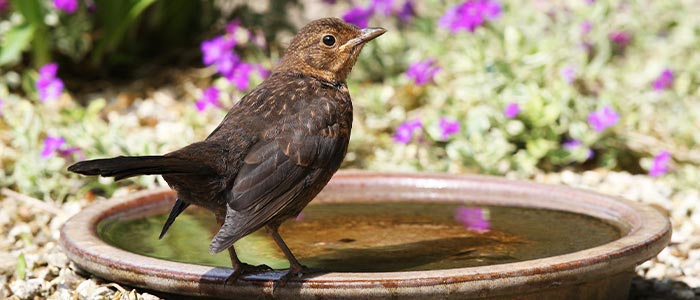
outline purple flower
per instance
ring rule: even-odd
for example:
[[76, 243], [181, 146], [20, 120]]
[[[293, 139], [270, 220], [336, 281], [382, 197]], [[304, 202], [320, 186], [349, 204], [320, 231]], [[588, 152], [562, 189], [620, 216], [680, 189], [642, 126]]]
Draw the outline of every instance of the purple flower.
[[64, 84], [61, 79], [56, 77], [58, 66], [56, 63], [50, 63], [43, 66], [39, 69], [39, 77], [35, 83], [35, 86], [38, 91], [40, 100], [43, 102], [59, 98], [62, 93], [64, 88]]
[[226, 25], [225, 29], [227, 33], [227, 34], [231, 35], [235, 35], [235, 34], [241, 23], [239, 19], [233, 19]]
[[64, 148], [66, 142], [64, 138], [58, 136], [54, 136], [48, 135], [44, 141], [44, 147], [40, 155], [44, 158], [48, 158], [57, 153], [62, 156], [66, 157], [72, 155], [70, 154], [78, 153], [81, 159], [85, 159], [82, 150], [78, 147], [72, 147]]
[[482, 0], [480, 6], [480, 8], [482, 12], [487, 20], [495, 20], [499, 18], [502, 12], [502, 7], [500, 3], [496, 1], [486, 0]]
[[[218, 37], [202, 42], [201, 47], [203, 54], [203, 63], [206, 65], [214, 65], [219, 73], [233, 83], [239, 89], [244, 90], [249, 87], [249, 79], [250, 73], [255, 69], [252, 65], [244, 63], [238, 55], [232, 51], [236, 44], [232, 36], [234, 32], [240, 28], [238, 20], [233, 20], [227, 26], [228, 35]], [[199, 102], [203, 110], [205, 102]]]
[[505, 107], [504, 111], [504, 115], [508, 118], [512, 118], [516, 117], [519, 113], [520, 112], [520, 108], [518, 104], [516, 103], [510, 103]]
[[484, 209], [476, 207], [471, 207], [459, 206], [455, 211], [455, 220], [461, 223], [465, 227], [469, 230], [474, 231], [479, 233], [483, 233], [487, 232], [491, 229], [491, 225], [485, 212]]
[[440, 26], [450, 29], [453, 33], [457, 33], [460, 30], [466, 30], [473, 32], [477, 27], [482, 25], [485, 20], [494, 20], [500, 17], [502, 8], [500, 4], [496, 1], [488, 0], [468, 0], [461, 4], [451, 8], [442, 16], [438, 22]]
[[208, 40], [201, 43], [200, 47], [203, 54], [203, 63], [208, 66], [214, 64], [223, 59], [226, 59], [228, 54], [231, 54], [232, 49], [235, 47], [235, 41], [225, 36], [221, 36]]
[[579, 140], [575, 139], [571, 139], [564, 142], [563, 145], [565, 149], [570, 151], [574, 150], [582, 145], [582, 142]]
[[5, 103], [5, 102], [1, 97], [0, 99], [0, 117], [2, 117], [2, 113], [3, 107]]
[[576, 77], [576, 71], [574, 67], [570, 65], [569, 65], [562, 67], [560, 70], [560, 75], [565, 82], [569, 84], [573, 83]]
[[405, 23], [405, 22], [409, 22], [416, 14], [415, 8], [415, 4], [413, 0], [406, 0], [404, 4], [399, 11], [397, 15], [400, 20]]
[[617, 32], [614, 32], [610, 33], [608, 37], [609, 37], [610, 41], [611, 41], [617, 45], [622, 48], [626, 47], [631, 41], [631, 34], [627, 32], [621, 31]]
[[7, 9], [9, 6], [8, 0], [0, 0], [0, 12], [7, 10]]
[[392, 137], [396, 142], [404, 144], [408, 144], [413, 139], [415, 131], [421, 129], [423, 125], [420, 120], [415, 120], [411, 121], [407, 121], [403, 123], [396, 129], [396, 133]]
[[651, 168], [649, 170], [649, 176], [656, 177], [663, 175], [667, 172], [668, 166], [670, 162], [671, 157], [669, 151], [662, 151], [654, 157]]
[[64, 138], [56, 136], [48, 136], [44, 141], [44, 147], [41, 153], [42, 158], [47, 158], [51, 156], [61, 148], [66, 143]]
[[39, 95], [40, 99], [44, 102], [50, 100], [56, 99], [60, 97], [64, 88], [64, 84], [61, 80], [56, 78], [43, 83], [39, 83]]
[[371, 4], [370, 5], [370, 9], [374, 12], [372, 13], [377, 13], [381, 14], [385, 16], [389, 16], [392, 15], [393, 11], [393, 0], [372, 0]]
[[78, 156], [80, 160], [84, 160], [85, 156], [82, 150], [78, 147], [73, 146], [75, 147], [71, 147], [64, 149], [58, 149], [57, 151], [59, 155], [64, 157], [68, 157], [73, 154], [78, 154]]
[[459, 132], [460, 128], [460, 124], [459, 121], [455, 120], [451, 120], [445, 117], [442, 117], [439, 121], [439, 127], [441, 132], [441, 136], [442, 140], [447, 140], [448, 137]]
[[256, 69], [258, 73], [263, 79], [268, 77], [271, 73], [271, 71], [259, 64], [255, 66], [255, 70]]
[[658, 91], [660, 90], [664, 90], [670, 88], [673, 83], [674, 80], [674, 76], [673, 72], [669, 69], [665, 69], [653, 83], [653, 88]]
[[[571, 139], [567, 140], [562, 144], [564, 148], [565, 149], [571, 152], [575, 151], [581, 147], [583, 146], [583, 144], [580, 140], [574, 139]], [[594, 155], [594, 153], [592, 149], [588, 149], [588, 159], [592, 158]]]
[[440, 71], [440, 67], [435, 66], [435, 62], [432, 58], [424, 61], [418, 62], [411, 64], [406, 72], [407, 76], [415, 81], [415, 83], [419, 85], [423, 85], [429, 82], [432, 82], [435, 75]]
[[53, 0], [53, 4], [56, 9], [61, 10], [65, 12], [70, 14], [76, 11], [78, 7], [78, 1], [76, 0]]
[[203, 112], [207, 107], [212, 106], [217, 107], [221, 107], [219, 100], [219, 91], [216, 87], [212, 86], [203, 91], [201, 99], [195, 102], [195, 105], [198, 111]]
[[372, 15], [373, 11], [371, 8], [365, 9], [358, 6], [345, 13], [342, 18], [347, 22], [355, 25], [361, 28], [366, 28], [369, 22], [369, 19]]
[[58, 68], [58, 67], [57, 63], [48, 63], [40, 68], [39, 71], [39, 77], [42, 78], [55, 78], [57, 74]]
[[608, 128], [616, 124], [619, 120], [619, 114], [613, 110], [610, 106], [606, 106], [601, 110], [593, 112], [588, 115], [588, 121], [591, 126], [598, 132], [602, 132]]
[[240, 90], [244, 90], [248, 89], [249, 85], [250, 74], [254, 69], [253, 65], [241, 62], [237, 65], [231, 73], [225, 77], [236, 86]]
[[592, 24], [590, 21], [586, 20], [581, 25], [581, 33], [582, 35], [586, 35], [590, 32], [592, 28]]
[[597, 1], [595, 0], [584, 0], [587, 4], [591, 5], [595, 3]]
[[223, 54], [215, 63], [217, 71], [225, 77], [231, 76], [235, 70], [241, 62], [240, 56], [230, 51]]

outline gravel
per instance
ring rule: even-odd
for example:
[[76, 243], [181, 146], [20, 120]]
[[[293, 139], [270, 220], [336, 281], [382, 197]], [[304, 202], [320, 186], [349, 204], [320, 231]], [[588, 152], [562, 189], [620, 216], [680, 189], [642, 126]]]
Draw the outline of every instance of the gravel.
[[[0, 196], [0, 299], [99, 299], [152, 300], [161, 298], [137, 289], [101, 279], [85, 273], [68, 260], [58, 245], [59, 227], [70, 217], [89, 204], [87, 200], [75, 201], [59, 204], [45, 202], [5, 189]], [[578, 173], [568, 171], [538, 175], [532, 180], [552, 184], [562, 184], [619, 196], [652, 205], [670, 218], [674, 230], [671, 243], [656, 257], [637, 267], [629, 299], [700, 299], [700, 210], [695, 208], [700, 201], [700, 192], [696, 189], [674, 187], [669, 180], [651, 178], [647, 176], [601, 170]], [[22, 265], [26, 265], [24, 278], [17, 277]], [[19, 258], [22, 253], [25, 261]]]

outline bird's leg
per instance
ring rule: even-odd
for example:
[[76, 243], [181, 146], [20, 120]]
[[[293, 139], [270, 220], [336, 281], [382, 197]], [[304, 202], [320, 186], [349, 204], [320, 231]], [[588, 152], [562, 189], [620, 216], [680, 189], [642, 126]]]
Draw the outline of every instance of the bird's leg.
[[290, 267], [288, 272], [280, 279], [279, 284], [285, 285], [289, 278], [301, 275], [309, 269], [300, 264], [277, 231], [280, 225], [281, 224], [275, 223], [271, 223], [267, 225], [268, 231], [273, 239], [280, 249], [284, 254], [290, 263]]
[[228, 248], [229, 255], [231, 262], [233, 270], [233, 272], [229, 275], [225, 281], [225, 284], [233, 283], [237, 281], [240, 276], [244, 273], [244, 268], [242, 263], [238, 258], [235, 252], [235, 247], [234, 249], [233, 245]]
[[[263, 265], [254, 266], [246, 263], [241, 262], [237, 256], [235, 249], [232, 244], [228, 249], [229, 255], [231, 262], [233, 270], [234, 270], [225, 281], [225, 284], [233, 283], [236, 282], [239, 277], [246, 273], [256, 273], [264, 271], [268, 271], [273, 270], [268, 266], [263, 264]], [[217, 221], [220, 226], [224, 224], [224, 218], [217, 215]]]

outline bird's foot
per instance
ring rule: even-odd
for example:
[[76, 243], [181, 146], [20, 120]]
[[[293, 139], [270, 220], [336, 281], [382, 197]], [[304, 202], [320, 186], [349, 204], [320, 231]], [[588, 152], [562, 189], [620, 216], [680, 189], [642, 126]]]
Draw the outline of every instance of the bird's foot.
[[310, 274], [323, 272], [323, 270], [310, 268], [300, 265], [296, 266], [291, 266], [287, 272], [277, 281], [276, 285], [281, 287], [286, 285], [289, 280], [293, 278], [300, 278], [306, 275]]
[[235, 283], [240, 277], [246, 274], [252, 274], [270, 271], [274, 270], [268, 266], [264, 264], [258, 265], [252, 265], [245, 263], [241, 263], [234, 270], [225, 281], [226, 285]]

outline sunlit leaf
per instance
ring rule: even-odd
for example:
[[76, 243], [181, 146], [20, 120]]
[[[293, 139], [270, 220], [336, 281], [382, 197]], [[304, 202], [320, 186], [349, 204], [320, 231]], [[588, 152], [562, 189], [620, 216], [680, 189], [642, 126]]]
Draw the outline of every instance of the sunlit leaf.
[[23, 25], [15, 26], [9, 30], [3, 40], [1, 49], [0, 50], [0, 66], [18, 61], [23, 51], [27, 49], [34, 35], [35, 27], [25, 22]]

